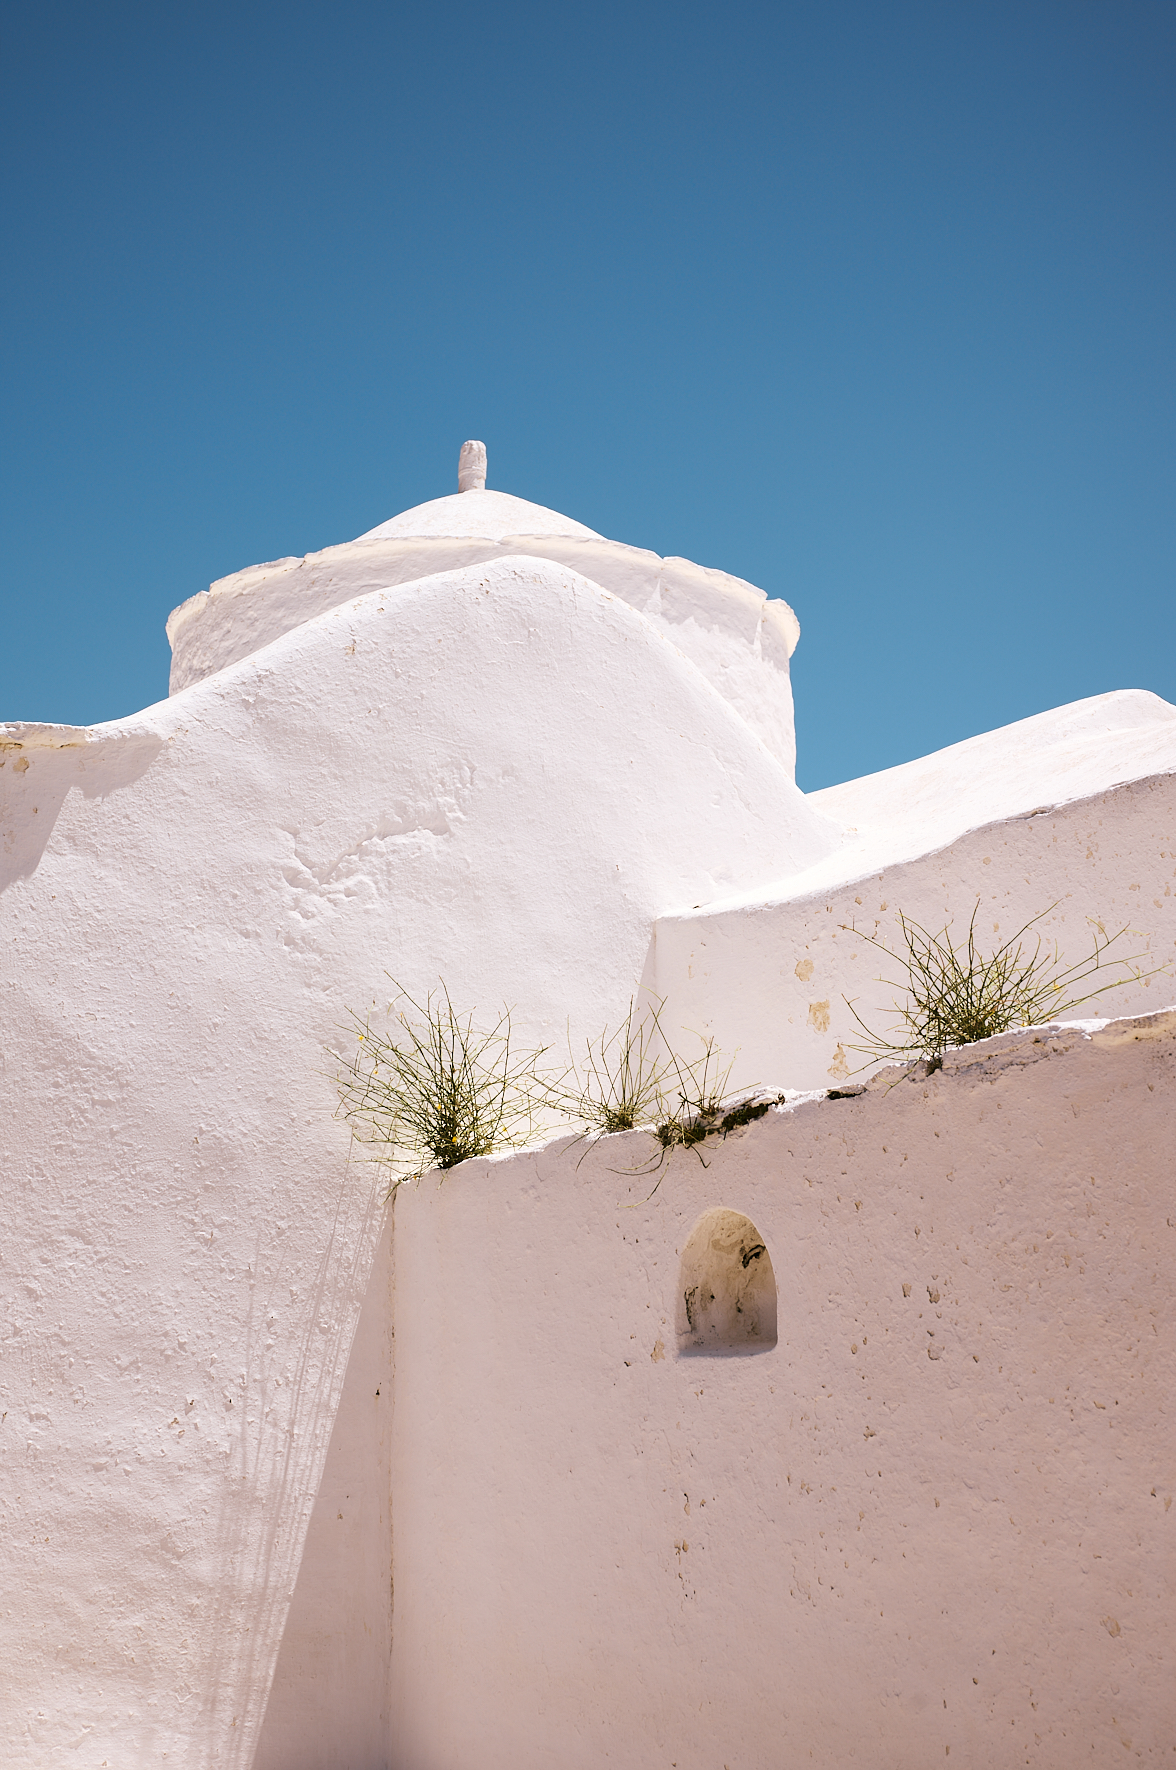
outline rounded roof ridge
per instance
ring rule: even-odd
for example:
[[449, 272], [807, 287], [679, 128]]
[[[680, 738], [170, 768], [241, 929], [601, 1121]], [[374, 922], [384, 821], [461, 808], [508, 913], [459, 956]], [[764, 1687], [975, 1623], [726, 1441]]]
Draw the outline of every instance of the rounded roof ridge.
[[425, 502], [405, 511], [361, 535], [356, 539], [446, 538], [502, 540], [512, 536], [560, 536], [603, 539], [597, 532], [559, 512], [504, 492], [482, 489], [472, 489]]

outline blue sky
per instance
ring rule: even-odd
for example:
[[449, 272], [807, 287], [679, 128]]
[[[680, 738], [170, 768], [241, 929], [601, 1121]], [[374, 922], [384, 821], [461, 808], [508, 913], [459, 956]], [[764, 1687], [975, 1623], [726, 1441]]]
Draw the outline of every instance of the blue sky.
[[802, 785], [809, 789], [900, 761], [1059, 703], [1120, 687], [1145, 687], [1176, 701], [1173, 379], [1176, 7], [1144, 0], [805, 4], [321, 4], [81, 5], [0, 5], [4, 218], [0, 717], [89, 722], [129, 713], [167, 694], [167, 611], [226, 571], [350, 538], [406, 506], [454, 490], [457, 446], [469, 435], [488, 442], [491, 485], [563, 510], [610, 536], [734, 571], [793, 603], [804, 629], [794, 664]]

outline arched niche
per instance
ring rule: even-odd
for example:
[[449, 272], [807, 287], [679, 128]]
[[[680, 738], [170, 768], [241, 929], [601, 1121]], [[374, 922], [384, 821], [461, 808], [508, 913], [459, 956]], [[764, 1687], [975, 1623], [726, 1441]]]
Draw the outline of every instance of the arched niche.
[[770, 1256], [756, 1227], [748, 1217], [727, 1207], [705, 1211], [695, 1224], [682, 1253], [677, 1300], [677, 1334], [679, 1353], [749, 1353], [770, 1349], [777, 1342], [777, 1288]]

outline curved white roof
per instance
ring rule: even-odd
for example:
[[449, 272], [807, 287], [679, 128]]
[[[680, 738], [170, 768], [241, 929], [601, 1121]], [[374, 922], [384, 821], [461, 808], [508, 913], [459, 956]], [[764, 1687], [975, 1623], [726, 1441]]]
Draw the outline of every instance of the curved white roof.
[[173, 610], [166, 627], [172, 651], [171, 694], [251, 655], [295, 627], [372, 590], [386, 590], [510, 556], [561, 564], [636, 609], [687, 657], [791, 774], [796, 754], [788, 661], [799, 636], [799, 624], [787, 604], [728, 574], [612, 541], [561, 513], [504, 492], [484, 488], [486, 453], [483, 444], [467, 441], [460, 454], [459, 479], [468, 489], [412, 507], [351, 541], [308, 556], [271, 561], [227, 576]]
[[462, 538], [500, 540], [513, 536], [556, 536], [600, 538], [595, 531], [562, 514], [504, 492], [478, 489], [438, 498], [409, 509], [358, 537], [362, 540], [393, 538]]

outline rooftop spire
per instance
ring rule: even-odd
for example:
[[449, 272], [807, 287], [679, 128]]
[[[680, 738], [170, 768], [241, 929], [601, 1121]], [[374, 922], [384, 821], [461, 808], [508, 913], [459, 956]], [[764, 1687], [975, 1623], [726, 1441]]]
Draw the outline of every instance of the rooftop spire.
[[485, 489], [487, 470], [487, 451], [483, 442], [470, 440], [463, 443], [459, 454], [458, 493], [476, 489]]

